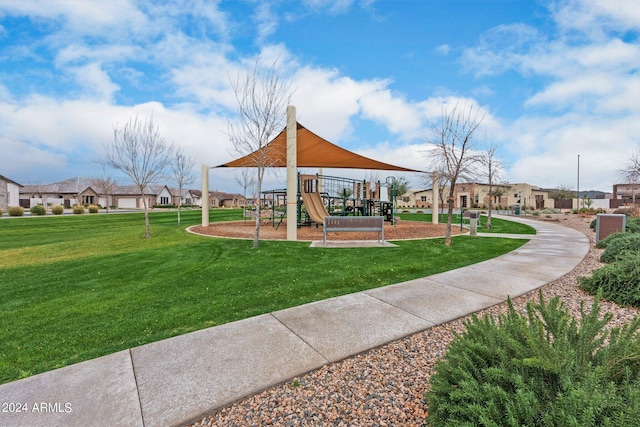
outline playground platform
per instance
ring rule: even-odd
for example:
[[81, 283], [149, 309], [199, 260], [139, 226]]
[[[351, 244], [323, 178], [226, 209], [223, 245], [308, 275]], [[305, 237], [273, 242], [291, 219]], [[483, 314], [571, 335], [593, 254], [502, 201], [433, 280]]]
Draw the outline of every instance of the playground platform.
[[509, 296], [517, 296], [535, 289], [560, 277], [577, 266], [589, 250], [589, 239], [577, 231], [555, 224], [510, 217], [508, 219], [529, 224], [536, 228], [538, 235], [512, 235], [480, 234], [478, 236], [528, 238], [529, 242], [511, 253], [470, 266], [431, 276], [270, 313], [137, 347], [2, 385], [0, 391], [2, 403], [12, 411], [0, 412], [0, 425], [19, 426], [167, 426], [187, 423], [230, 403], [315, 369], [504, 301]]

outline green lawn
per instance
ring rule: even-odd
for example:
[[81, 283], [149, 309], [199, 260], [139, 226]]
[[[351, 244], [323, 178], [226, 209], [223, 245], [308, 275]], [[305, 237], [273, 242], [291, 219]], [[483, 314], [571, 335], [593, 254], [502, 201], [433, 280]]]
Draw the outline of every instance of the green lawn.
[[[525, 224], [514, 222], [493, 217], [493, 215], [491, 220], [492, 226], [491, 230], [486, 228], [487, 217], [483, 214], [479, 220], [478, 228], [478, 232], [485, 233], [496, 233], [519, 234], [536, 234], [535, 229]], [[401, 213], [396, 216], [401, 219], [415, 221], [432, 221], [432, 214], [414, 213]], [[452, 217], [452, 225], [460, 227], [460, 216], [455, 213]], [[438, 221], [442, 224], [446, 224], [447, 218], [447, 214], [441, 214]], [[465, 219], [465, 225], [469, 225], [469, 219]]]
[[[485, 260], [520, 247], [526, 240], [456, 237], [451, 248], [444, 247], [442, 239], [397, 242], [398, 248], [325, 249], [311, 248], [305, 242], [261, 241], [259, 249], [253, 249], [250, 241], [211, 238], [185, 233], [186, 226], [200, 223], [200, 211], [183, 211], [182, 226], [177, 226], [176, 212], [151, 213], [151, 239], [145, 239], [143, 214], [110, 214], [29, 218], [5, 218], [0, 221], [0, 384], [41, 372], [191, 331], [309, 302], [425, 276]], [[240, 210], [216, 210], [211, 212], [211, 222], [242, 218]]]

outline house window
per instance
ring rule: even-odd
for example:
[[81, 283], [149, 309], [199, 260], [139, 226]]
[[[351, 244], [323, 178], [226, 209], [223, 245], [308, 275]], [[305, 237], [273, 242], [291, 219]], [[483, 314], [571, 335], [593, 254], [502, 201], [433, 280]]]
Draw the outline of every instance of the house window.
[[478, 204], [479, 202], [479, 194], [476, 194], [475, 197], [475, 203]]
[[168, 205], [169, 203], [169, 198], [166, 196], [161, 196], [160, 199], [160, 204], [163, 205]]
[[83, 204], [94, 204], [94, 196], [92, 195], [86, 195], [82, 197], [83, 200]]
[[421, 196], [420, 198], [421, 202], [425, 202], [427, 201], [427, 197], [425, 196]]

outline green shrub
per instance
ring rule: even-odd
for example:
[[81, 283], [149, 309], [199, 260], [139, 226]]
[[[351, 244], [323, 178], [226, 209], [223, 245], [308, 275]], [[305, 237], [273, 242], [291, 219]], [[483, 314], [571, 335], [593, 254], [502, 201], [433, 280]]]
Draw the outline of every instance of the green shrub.
[[629, 218], [629, 216], [626, 220], [625, 231], [629, 233], [640, 233], [640, 217], [637, 217]]
[[581, 288], [590, 293], [594, 294], [601, 292], [603, 298], [613, 301], [621, 305], [640, 307], [640, 252], [628, 253], [621, 259], [594, 271], [591, 277], [584, 277], [580, 278], [580, 282]]
[[19, 206], [10, 206], [7, 211], [10, 216], [15, 216], [13, 217], [19, 216], [23, 216], [24, 212], [24, 208], [23, 208]]
[[594, 229], [595, 231], [597, 224], [597, 218], [593, 219], [590, 223], [590, 229]]
[[82, 205], [74, 205], [72, 209], [74, 214], [84, 214], [85, 210], [84, 206]]
[[640, 415], [640, 343], [638, 337], [640, 318], [635, 318], [630, 325], [609, 330], [606, 325], [613, 318], [611, 314], [601, 315], [597, 300], [588, 313], [582, 309], [579, 321], [572, 317], [556, 297], [546, 304], [540, 295], [540, 302], [527, 304], [526, 314], [517, 313], [509, 300], [509, 312], [497, 319], [487, 316], [481, 319], [475, 316], [465, 323], [466, 332], [453, 338], [445, 358], [436, 363], [436, 372], [430, 379], [431, 389], [425, 396], [429, 405], [427, 425], [438, 426], [606, 426], [637, 425]]
[[51, 210], [54, 215], [59, 215], [63, 214], [64, 210], [64, 206], [60, 205], [56, 205], [51, 207]]
[[625, 256], [629, 252], [635, 252], [640, 251], [640, 233], [619, 233], [616, 237], [608, 242], [605, 249], [600, 258], [602, 262], [610, 263], [620, 259]]
[[626, 233], [622, 232], [615, 232], [610, 234], [605, 238], [599, 241], [595, 244], [596, 248], [601, 248], [599, 249], [605, 248], [614, 241], [620, 238], [624, 238], [624, 237]]
[[41, 216], [46, 214], [46, 210], [44, 206], [42, 205], [35, 205], [30, 208], [30, 211], [32, 215], [36, 215]]
[[0, 218], [2, 216], [3, 212], [1, 208], [0, 209]]
[[89, 213], [94, 213], [92, 214], [98, 213], [99, 209], [99, 207], [95, 205], [89, 205], [88, 208]]

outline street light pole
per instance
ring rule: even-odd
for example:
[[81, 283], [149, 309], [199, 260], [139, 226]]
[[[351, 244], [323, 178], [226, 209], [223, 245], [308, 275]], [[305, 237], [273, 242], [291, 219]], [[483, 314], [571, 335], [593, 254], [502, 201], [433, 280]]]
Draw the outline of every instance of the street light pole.
[[580, 208], [580, 156], [578, 153], [577, 173], [577, 210], [581, 209]]

